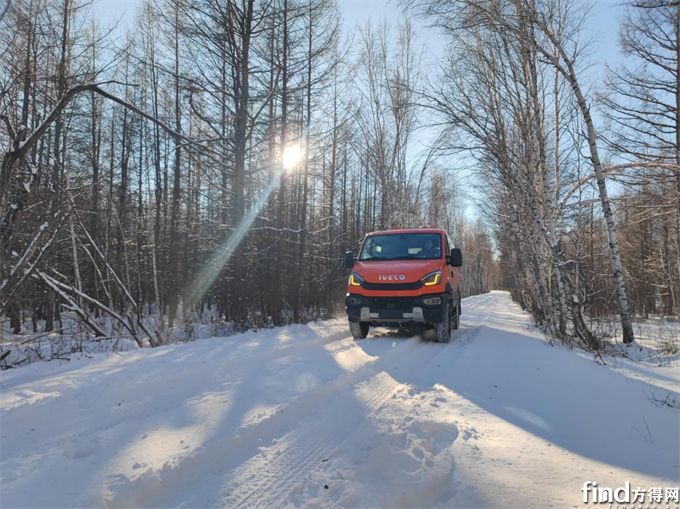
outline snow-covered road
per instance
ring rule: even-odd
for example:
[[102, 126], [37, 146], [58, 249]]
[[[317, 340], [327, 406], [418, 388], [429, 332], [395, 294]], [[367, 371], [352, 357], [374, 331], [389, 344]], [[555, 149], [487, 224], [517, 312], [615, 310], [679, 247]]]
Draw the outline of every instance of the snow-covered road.
[[59, 363], [38, 363], [1, 374], [0, 506], [169, 507], [582, 507], [581, 487], [587, 479], [614, 488], [628, 481], [643, 488], [677, 486], [680, 475], [679, 411], [652, 403], [652, 395], [662, 399], [668, 394], [680, 400], [680, 368], [641, 366], [620, 359], [601, 367], [589, 355], [547, 345], [529, 325], [531, 320], [502, 291], [464, 299], [462, 325], [451, 345], [436, 344], [404, 332], [372, 331], [368, 339], [356, 342], [349, 337], [345, 320], [318, 322], [164, 347]]

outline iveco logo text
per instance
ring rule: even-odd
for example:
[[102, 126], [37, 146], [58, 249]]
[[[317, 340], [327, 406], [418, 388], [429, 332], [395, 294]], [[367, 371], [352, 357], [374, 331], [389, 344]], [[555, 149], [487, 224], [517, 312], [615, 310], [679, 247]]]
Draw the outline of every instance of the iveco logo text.
[[378, 276], [378, 280], [383, 281], [403, 281], [407, 278], [404, 274], [396, 275], [388, 274], [390, 275], [380, 275]]

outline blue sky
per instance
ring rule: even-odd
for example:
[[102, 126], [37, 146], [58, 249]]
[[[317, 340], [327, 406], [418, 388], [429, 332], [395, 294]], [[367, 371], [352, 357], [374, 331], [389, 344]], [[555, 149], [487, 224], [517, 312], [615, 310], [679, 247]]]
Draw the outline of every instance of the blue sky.
[[[602, 82], [605, 71], [605, 64], [616, 66], [621, 60], [618, 44], [618, 26], [624, 9], [620, 0], [582, 0], [591, 10], [586, 22], [583, 38], [589, 41], [590, 62], [595, 65], [588, 69], [590, 81], [594, 83]], [[337, 0], [344, 21], [343, 26], [348, 33], [370, 20], [375, 23], [386, 21], [390, 24], [394, 24], [405, 15], [399, 5], [399, 0]], [[142, 0], [94, 0], [91, 8], [94, 15], [105, 25], [115, 24], [116, 20], [121, 20], [121, 27], [130, 26], [134, 21], [135, 14]], [[445, 43], [436, 30], [426, 28], [420, 19], [412, 19], [416, 28], [417, 36], [425, 48], [423, 54], [427, 57], [423, 65], [427, 68], [428, 64], [433, 66]]]
[[[596, 64], [618, 60], [617, 36], [618, 24], [623, 8], [619, 0], [591, 0], [587, 3], [592, 10], [592, 14], [589, 18], [586, 28], [587, 32], [592, 38], [594, 43], [592, 57]], [[337, 0], [345, 22], [345, 29], [350, 30], [357, 25], [361, 25], [370, 19], [375, 22], [382, 22], [385, 18], [389, 22], [396, 22], [403, 14], [396, 0]], [[142, 0], [94, 0], [93, 11], [97, 17], [105, 23], [120, 18], [127, 24], [133, 20], [137, 8]], [[421, 30], [418, 35], [430, 49], [435, 51], [442, 43], [438, 38], [435, 32], [431, 30]]]
[[[586, 22], [583, 39], [589, 41], [589, 58], [593, 65], [588, 70], [588, 76], [582, 76], [583, 81], [589, 81], [596, 86], [602, 83], [605, 73], [605, 63], [615, 67], [621, 60], [618, 44], [618, 25], [624, 11], [620, 0], [582, 0], [591, 10]], [[337, 0], [344, 22], [344, 29], [349, 33], [357, 27], [362, 26], [370, 20], [375, 23], [382, 23], [395, 24], [404, 14], [397, 0]], [[105, 25], [113, 24], [118, 19], [122, 21], [121, 27], [132, 25], [137, 9], [143, 0], [93, 0], [92, 13]], [[436, 30], [426, 28], [421, 20], [413, 19], [417, 36], [424, 47], [425, 60], [423, 66], [426, 73], [429, 65], [436, 66], [437, 56], [441, 54], [445, 43]], [[413, 141], [424, 150], [434, 135], [428, 128], [417, 132]], [[465, 215], [473, 219], [476, 215], [475, 196], [468, 196], [468, 204], [465, 208]], [[444, 166], [461, 170], [465, 165], [462, 159], [452, 155], [452, 159], [443, 162]], [[468, 179], [467, 173], [464, 169], [457, 178]]]
[[[594, 65], [589, 71], [591, 80], [598, 83], [604, 76], [605, 64], [615, 65], [620, 62], [620, 54], [618, 48], [618, 25], [623, 12], [621, 0], [582, 0], [592, 10], [586, 21], [584, 38], [590, 41], [590, 60]], [[404, 14], [397, 0], [337, 0], [344, 20], [344, 29], [348, 32], [370, 20], [375, 23], [386, 21], [391, 24], [396, 23]], [[113, 24], [117, 20], [122, 20], [121, 26], [129, 26], [133, 23], [136, 11], [143, 0], [94, 0], [91, 8], [94, 15], [105, 25]], [[422, 20], [413, 19], [418, 37], [425, 47], [424, 54], [435, 58], [444, 46], [444, 42], [436, 30], [425, 29]]]

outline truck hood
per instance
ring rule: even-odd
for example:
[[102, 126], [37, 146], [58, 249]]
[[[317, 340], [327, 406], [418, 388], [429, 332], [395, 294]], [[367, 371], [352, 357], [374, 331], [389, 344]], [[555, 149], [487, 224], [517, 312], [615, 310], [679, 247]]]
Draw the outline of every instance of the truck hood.
[[[431, 260], [402, 260], [357, 262], [354, 267], [354, 271], [367, 282], [374, 283], [406, 283], [419, 281], [425, 275], [441, 268], [441, 260], [437, 259]], [[399, 277], [394, 280], [380, 280], [378, 276], [391, 276]], [[398, 276], [406, 276], [403, 279]]]

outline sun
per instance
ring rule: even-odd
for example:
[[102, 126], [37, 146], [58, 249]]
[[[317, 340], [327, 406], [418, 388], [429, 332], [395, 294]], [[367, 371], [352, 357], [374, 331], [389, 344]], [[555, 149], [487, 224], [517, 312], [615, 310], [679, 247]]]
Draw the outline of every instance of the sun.
[[302, 158], [302, 149], [300, 145], [296, 143], [287, 144], [283, 151], [282, 158], [282, 163], [285, 170], [289, 172], [295, 169], [300, 162]]

